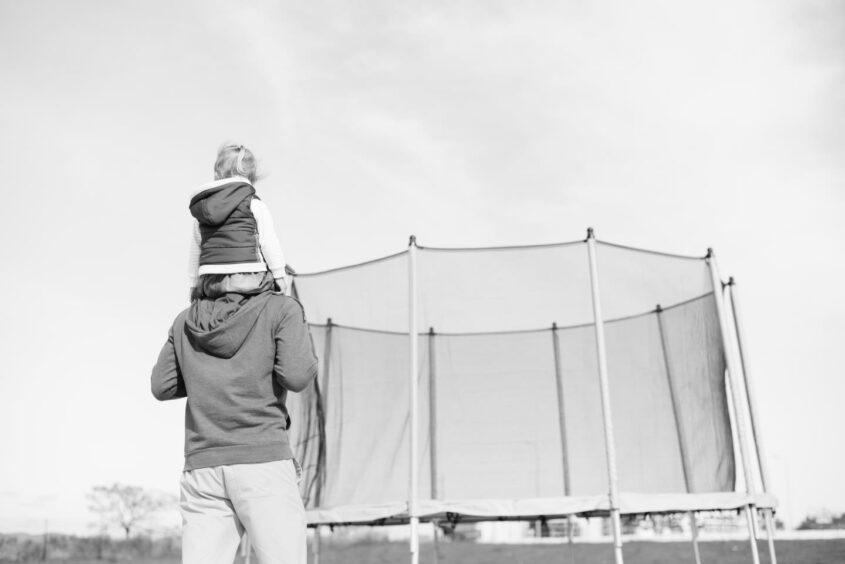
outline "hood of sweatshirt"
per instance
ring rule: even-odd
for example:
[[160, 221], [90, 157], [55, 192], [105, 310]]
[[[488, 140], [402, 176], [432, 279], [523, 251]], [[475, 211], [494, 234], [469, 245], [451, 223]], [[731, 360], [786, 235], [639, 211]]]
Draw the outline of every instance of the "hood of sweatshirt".
[[191, 214], [203, 225], [216, 226], [223, 224], [236, 207], [246, 198], [255, 195], [255, 189], [245, 177], [233, 177], [215, 181], [202, 186], [192, 195], [189, 206]]
[[227, 293], [215, 299], [201, 299], [194, 302], [189, 309], [185, 321], [185, 330], [191, 340], [210, 355], [221, 358], [230, 358], [238, 352], [255, 325], [260, 315], [266, 307], [272, 292], [267, 291], [257, 295], [245, 295], [233, 293]]

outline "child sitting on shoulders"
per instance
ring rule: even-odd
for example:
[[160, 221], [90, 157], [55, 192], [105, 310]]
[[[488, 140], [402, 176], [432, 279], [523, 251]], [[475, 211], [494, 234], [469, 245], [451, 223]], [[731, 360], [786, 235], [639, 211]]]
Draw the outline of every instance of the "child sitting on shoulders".
[[192, 194], [189, 206], [191, 214], [195, 218], [189, 256], [189, 275], [192, 300], [203, 296], [203, 288], [213, 284], [218, 292], [252, 293], [266, 287], [272, 275], [279, 292], [286, 292], [285, 271], [286, 263], [276, 234], [268, 207], [259, 199], [253, 185], [258, 179], [256, 159], [251, 151], [242, 145], [225, 145], [219, 149], [214, 167], [214, 181], [202, 186]]

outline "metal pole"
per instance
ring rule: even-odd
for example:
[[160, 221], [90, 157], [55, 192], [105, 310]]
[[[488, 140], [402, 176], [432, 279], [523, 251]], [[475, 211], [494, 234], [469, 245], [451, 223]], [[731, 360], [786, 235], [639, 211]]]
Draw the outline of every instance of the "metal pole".
[[245, 564], [250, 564], [251, 558], [251, 549], [249, 537], [249, 533], [245, 532], [242, 537], [241, 546], [241, 555]]
[[597, 356], [605, 437], [605, 444], [609, 485], [609, 501], [614, 540], [614, 554], [616, 564], [623, 564], [621, 522], [618, 501], [616, 458], [608, 381], [604, 328], [600, 300], [600, 296], [594, 234], [592, 228], [588, 228], [587, 241], [593, 310], [596, 338]]
[[[433, 327], [430, 327], [429, 332], [428, 346], [429, 366], [429, 427], [430, 477], [431, 499], [438, 499], [437, 468], [437, 412], [435, 334]], [[438, 560], [438, 527], [436, 521], [432, 519], [433, 549], [433, 563], [437, 564]]]
[[[326, 329], [324, 342], [323, 361], [323, 380], [325, 388], [325, 392], [323, 398], [328, 408], [329, 380], [331, 361], [333, 322], [331, 318], [327, 318], [326, 323]], [[323, 483], [326, 476], [326, 446], [324, 440], [321, 440], [319, 445], [317, 475], [314, 500], [315, 506], [319, 508], [322, 502]], [[318, 523], [314, 528], [311, 550], [312, 554], [312, 564], [319, 564], [321, 544], [321, 528]]]
[[565, 416], [564, 391], [563, 385], [559, 346], [559, 339], [557, 333], [557, 325], [553, 322], [552, 329], [554, 364], [558, 408], [560, 437], [562, 458], [563, 482], [564, 495], [568, 497], [571, 493], [568, 457], [568, 449]]
[[[333, 328], [333, 323], [331, 318], [327, 318], [324, 344], [323, 359], [323, 383], [324, 387], [323, 398], [325, 409], [323, 417], [327, 416], [329, 404], [331, 357]], [[315, 487], [315, 503], [316, 507], [320, 507], [322, 500], [323, 487], [326, 476], [326, 462], [327, 449], [324, 441], [321, 439], [318, 449], [318, 458], [317, 479]], [[315, 529], [315, 531], [319, 537], [319, 528]]]
[[[727, 287], [733, 316], [734, 326], [748, 405], [753, 439], [756, 451], [763, 491], [768, 493], [770, 484], [766, 465], [762, 438], [759, 426], [758, 413], [753, 385], [746, 354], [747, 344], [739, 310], [736, 284], [734, 278], [730, 277]], [[774, 542], [774, 535], [775, 531], [772, 512], [771, 508], [765, 508], [763, 512], [766, 525], [769, 554], [772, 564], [777, 563]]]
[[771, 508], [767, 508], [763, 510], [766, 526], [768, 547], [771, 564], [777, 564], [775, 545], [774, 541], [775, 527], [773, 516], [773, 512]]
[[312, 538], [312, 544], [311, 548], [312, 554], [312, 564], [319, 564], [321, 543], [320, 525], [316, 525], [314, 528], [314, 534]]
[[[745, 421], [745, 412], [741, 408], [739, 383], [738, 378], [740, 373], [739, 366], [734, 356], [734, 351], [729, 338], [729, 329], [722, 292], [722, 283], [719, 276], [714, 251], [708, 248], [707, 261], [709, 268], [724, 352], [727, 368], [727, 375], [731, 391], [731, 400], [733, 404], [737, 428], [737, 434], [747, 493], [753, 498], [755, 491], [751, 466], [747, 449]], [[753, 500], [745, 508], [746, 519], [749, 533], [753, 564], [759, 564], [759, 555], [756, 540], [754, 518], [755, 506]]]
[[[661, 347], [669, 390], [679, 448], [682, 469], [686, 492], [691, 494], [691, 479], [688, 466], [689, 460], [683, 423], [679, 415], [676, 386], [672, 376], [665, 336], [665, 332], [662, 315], [663, 308], [658, 304], [655, 308]], [[694, 512], [690, 511], [689, 515], [692, 534], [694, 556], [696, 564], [701, 564], [701, 557], [698, 543], [697, 524]]]
[[408, 259], [409, 269], [409, 346], [410, 350], [409, 369], [410, 437], [410, 478], [408, 508], [409, 516], [411, 564], [418, 564], [419, 558], [419, 537], [418, 496], [418, 467], [417, 463], [418, 451], [418, 407], [417, 403], [418, 369], [417, 307], [416, 268], [416, 237], [412, 235], [409, 241]]
[[690, 523], [693, 545], [694, 551], [694, 555], [696, 564], [701, 564], [701, 559], [698, 540], [698, 529], [696, 515], [694, 511], [690, 511], [688, 514], [690, 519]]
[[[560, 356], [559, 338], [557, 332], [557, 324], [553, 322], [552, 329], [553, 353], [558, 409], [562, 462], [563, 484], [564, 495], [568, 497], [571, 493], [570, 476], [568, 456], [568, 449], [565, 416], [564, 391], [562, 373], [562, 368]], [[572, 517], [570, 514], [567, 518], [567, 536], [570, 546], [573, 542], [572, 525]]]
[[430, 476], [431, 498], [438, 499], [437, 468], [437, 436], [436, 375], [435, 334], [433, 327], [429, 329], [428, 349], [429, 355], [429, 423], [430, 445]]

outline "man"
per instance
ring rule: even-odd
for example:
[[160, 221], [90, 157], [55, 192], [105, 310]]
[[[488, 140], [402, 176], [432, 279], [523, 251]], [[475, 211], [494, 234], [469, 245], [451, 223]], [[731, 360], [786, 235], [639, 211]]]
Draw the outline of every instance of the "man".
[[199, 299], [176, 317], [151, 376], [152, 393], [159, 401], [187, 397], [185, 420], [185, 464], [181, 482], [181, 510], [183, 518], [183, 564], [232, 564], [242, 532], [246, 529], [260, 564], [302, 564], [306, 562], [305, 514], [298, 487], [299, 468], [293, 456], [287, 432], [291, 422], [285, 404], [288, 391], [301, 392], [317, 374], [317, 361], [301, 304], [294, 299], [272, 291], [273, 280], [269, 273], [261, 287], [248, 293], [231, 292], [233, 275], [203, 275]]

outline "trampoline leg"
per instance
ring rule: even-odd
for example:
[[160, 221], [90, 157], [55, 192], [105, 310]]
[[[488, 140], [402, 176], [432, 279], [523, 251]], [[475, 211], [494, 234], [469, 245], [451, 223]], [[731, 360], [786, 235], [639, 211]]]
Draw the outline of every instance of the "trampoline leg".
[[766, 526], [769, 553], [771, 564], [777, 564], [774, 540], [775, 529], [772, 510], [768, 508], [764, 510], [764, 515]]
[[242, 538], [241, 545], [241, 555], [245, 564], [250, 564], [251, 560], [251, 545], [248, 533], [245, 532]]
[[753, 504], [750, 504], [745, 507], [746, 520], [748, 529], [752, 555], [752, 560], [753, 564], [760, 564], [759, 554], [758, 550], [757, 541], [755, 534], [754, 522], [755, 514], [754, 516], [755, 508]]
[[612, 510], [611, 514], [614, 539], [614, 555], [616, 564], [623, 564], [622, 539], [621, 516], [619, 508]]
[[410, 542], [411, 564], [419, 564], [419, 519], [416, 517], [410, 517]]
[[438, 552], [439, 548], [438, 539], [438, 528], [436, 520], [432, 520], [433, 534], [433, 564], [438, 564], [438, 560], [439, 556]]
[[698, 532], [697, 521], [696, 516], [694, 512], [689, 512], [690, 524], [692, 536], [692, 540], [695, 563], [697, 564], [701, 564], [701, 559], [698, 541]]
[[321, 534], [320, 527], [318, 524], [314, 529], [314, 533], [312, 539], [312, 544], [311, 548], [312, 556], [312, 564], [319, 564], [320, 554]]

